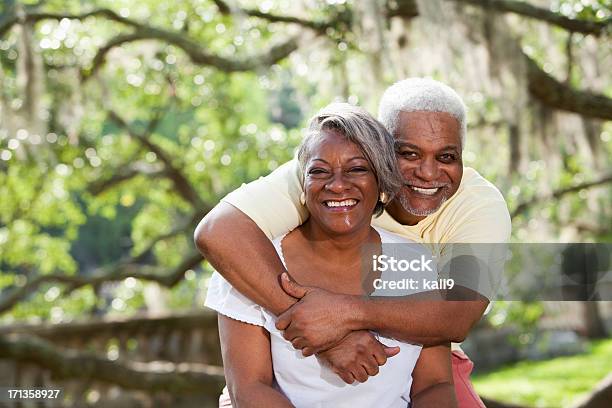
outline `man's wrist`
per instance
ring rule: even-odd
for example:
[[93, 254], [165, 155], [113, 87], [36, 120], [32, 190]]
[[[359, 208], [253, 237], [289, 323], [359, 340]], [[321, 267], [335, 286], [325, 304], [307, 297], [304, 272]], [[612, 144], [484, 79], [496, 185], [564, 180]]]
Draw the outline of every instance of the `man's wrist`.
[[348, 305], [350, 311], [349, 316], [351, 317], [349, 321], [349, 325], [351, 330], [356, 331], [354, 330], [372, 329], [369, 326], [368, 299], [362, 296], [350, 296], [349, 300]]

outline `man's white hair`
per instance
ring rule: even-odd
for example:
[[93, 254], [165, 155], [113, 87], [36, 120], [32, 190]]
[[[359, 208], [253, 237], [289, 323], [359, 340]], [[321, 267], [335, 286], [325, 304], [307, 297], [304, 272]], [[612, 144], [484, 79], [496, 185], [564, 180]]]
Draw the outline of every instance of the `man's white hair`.
[[467, 108], [460, 96], [450, 87], [436, 80], [425, 78], [409, 78], [395, 83], [386, 90], [381, 99], [378, 112], [379, 120], [394, 137], [399, 123], [399, 116], [401, 112], [429, 111], [434, 112], [446, 112], [458, 120], [460, 127], [461, 147], [465, 146], [467, 130], [466, 117]]

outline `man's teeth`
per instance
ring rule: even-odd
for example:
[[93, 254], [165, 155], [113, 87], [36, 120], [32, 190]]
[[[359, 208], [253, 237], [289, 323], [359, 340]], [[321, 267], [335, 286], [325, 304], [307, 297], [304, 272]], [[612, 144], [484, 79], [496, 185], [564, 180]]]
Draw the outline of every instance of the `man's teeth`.
[[411, 186], [412, 189], [417, 192], [426, 195], [434, 195], [439, 190], [439, 186], [438, 188], [421, 188], [413, 186]]
[[353, 206], [357, 204], [356, 200], [349, 199], [351, 200], [337, 201], [327, 201], [326, 204], [329, 207], [338, 207], [349, 206]]

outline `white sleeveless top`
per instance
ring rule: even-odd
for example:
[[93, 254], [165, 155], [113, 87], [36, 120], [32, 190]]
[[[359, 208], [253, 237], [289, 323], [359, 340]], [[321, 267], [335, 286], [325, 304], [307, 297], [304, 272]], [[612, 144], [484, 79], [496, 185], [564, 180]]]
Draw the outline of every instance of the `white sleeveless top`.
[[[291, 343], [283, 338], [282, 332], [275, 328], [276, 318], [273, 314], [242, 295], [218, 273], [214, 272], [210, 281], [205, 305], [228, 317], [247, 323], [264, 327], [270, 334], [272, 360], [275, 382], [274, 386], [278, 389], [298, 408], [330, 407], [365, 408], [377, 407], [382, 408], [409, 407], [412, 378], [411, 374], [421, 351], [421, 346], [410, 344], [381, 336], [377, 336], [382, 343], [390, 347], [399, 346], [401, 351], [381, 366], [378, 375], [371, 377], [364, 383], [355, 382], [349, 385], [327, 367], [321, 364], [316, 356], [304, 357], [300, 350], [296, 350]], [[426, 248], [400, 236], [376, 227], [383, 244], [409, 244], [427, 256], [431, 256]], [[284, 264], [281, 243], [284, 236], [273, 239], [273, 244]], [[428, 277], [434, 279], [438, 276], [435, 271]]]

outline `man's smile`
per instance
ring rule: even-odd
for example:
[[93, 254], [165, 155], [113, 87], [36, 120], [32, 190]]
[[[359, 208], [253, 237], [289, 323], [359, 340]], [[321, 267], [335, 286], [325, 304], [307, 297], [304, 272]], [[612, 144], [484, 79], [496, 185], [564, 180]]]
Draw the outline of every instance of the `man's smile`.
[[406, 183], [405, 187], [408, 191], [408, 193], [413, 195], [427, 197], [431, 197], [435, 196], [442, 191], [446, 190], [448, 188], [448, 184], [438, 183], [433, 185], [427, 186], [421, 186], [413, 184]]

